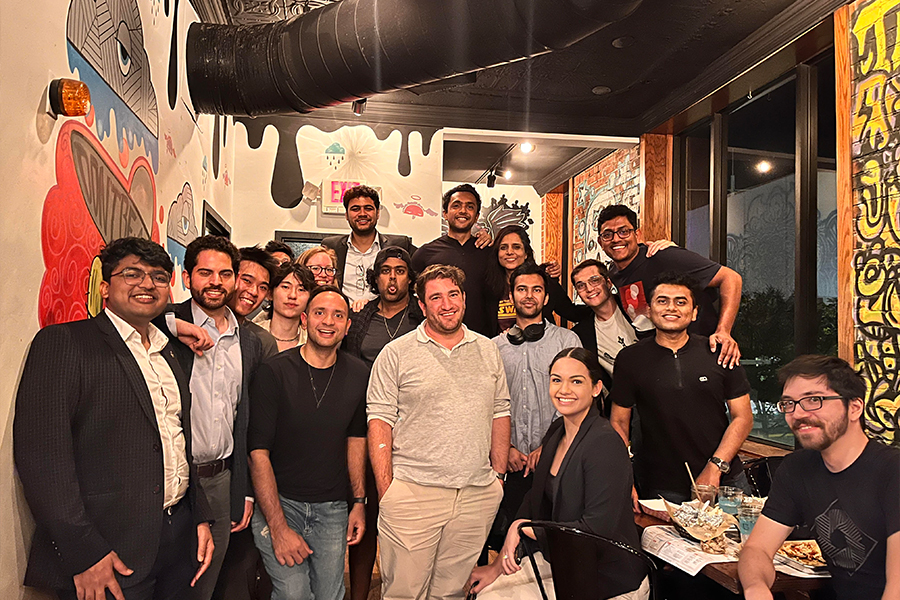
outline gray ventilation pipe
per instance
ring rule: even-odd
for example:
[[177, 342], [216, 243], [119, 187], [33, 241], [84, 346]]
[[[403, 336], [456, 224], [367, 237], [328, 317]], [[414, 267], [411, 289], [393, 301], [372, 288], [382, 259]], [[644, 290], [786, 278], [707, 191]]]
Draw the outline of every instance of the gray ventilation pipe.
[[189, 29], [186, 52], [188, 81], [194, 108], [203, 113], [253, 116], [280, 113], [301, 113], [508, 63], [564, 48], [631, 14], [643, 0], [343, 0], [284, 22], [249, 26], [194, 23]]

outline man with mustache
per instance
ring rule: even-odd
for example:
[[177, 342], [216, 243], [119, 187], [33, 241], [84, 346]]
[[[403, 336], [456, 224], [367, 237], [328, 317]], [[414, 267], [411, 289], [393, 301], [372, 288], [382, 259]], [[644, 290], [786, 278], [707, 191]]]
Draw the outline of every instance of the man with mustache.
[[770, 589], [774, 579], [773, 556], [796, 525], [811, 526], [827, 564], [836, 597], [843, 599], [900, 599], [900, 449], [887, 446], [866, 436], [862, 424], [865, 408], [866, 384], [850, 365], [836, 357], [807, 355], [796, 358], [781, 369], [778, 376], [784, 387], [778, 408], [803, 448], [786, 457], [776, 472], [767, 501], [750, 537], [743, 546], [738, 567], [745, 596], [748, 600], [773, 598]]
[[[697, 317], [698, 284], [684, 273], [670, 272], [659, 275], [649, 293], [650, 319], [655, 328], [655, 334], [621, 350], [615, 361], [613, 386], [610, 397], [612, 404], [610, 423], [628, 445], [632, 408], [636, 406], [639, 416], [640, 447], [633, 448], [635, 483], [641, 498], [663, 497], [671, 502], [679, 503], [691, 499], [691, 481], [684, 466], [687, 462], [699, 485], [727, 485], [750, 490], [737, 453], [752, 428], [753, 420], [749, 396], [750, 386], [742, 366], [730, 369], [718, 362], [720, 352], [711, 351], [708, 338], [688, 333], [688, 327]], [[640, 512], [637, 493], [633, 492], [634, 511]]]
[[408, 236], [380, 234], [376, 228], [380, 214], [380, 201], [378, 191], [364, 184], [348, 189], [344, 194], [342, 200], [345, 210], [345, 216], [351, 229], [351, 234], [326, 237], [321, 244], [335, 251], [337, 258], [337, 273], [335, 283], [351, 301], [364, 300], [371, 300], [376, 297], [367, 282], [367, 271], [371, 269], [379, 251], [390, 246], [401, 247], [411, 255], [417, 250]]
[[213, 346], [196, 355], [184, 344], [175, 344], [175, 351], [183, 368], [189, 375], [192, 400], [191, 418], [193, 439], [193, 461], [215, 518], [212, 531], [216, 549], [209, 571], [198, 583], [193, 593], [196, 600], [210, 600], [230, 539], [230, 533], [241, 531], [248, 526], [254, 507], [247, 461], [247, 429], [249, 421], [249, 384], [262, 357], [262, 347], [259, 337], [240, 323], [228, 305], [234, 295], [241, 258], [239, 250], [225, 237], [207, 235], [194, 239], [185, 250], [183, 284], [190, 290], [191, 299], [174, 306], [172, 312], [166, 314], [164, 324], [171, 338], [176, 329], [175, 318], [197, 325], [209, 335]]

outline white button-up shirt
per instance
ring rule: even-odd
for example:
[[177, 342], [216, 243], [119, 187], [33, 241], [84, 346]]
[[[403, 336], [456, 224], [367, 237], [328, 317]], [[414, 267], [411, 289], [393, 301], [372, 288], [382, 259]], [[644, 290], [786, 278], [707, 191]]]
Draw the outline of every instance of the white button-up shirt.
[[355, 247], [352, 242], [352, 236], [348, 237], [348, 250], [342, 276], [343, 280], [342, 291], [353, 301], [360, 299], [371, 300], [378, 296], [372, 293], [366, 280], [366, 273], [368, 269], [373, 268], [376, 255], [381, 249], [377, 233], [374, 242], [366, 252], [362, 252]]

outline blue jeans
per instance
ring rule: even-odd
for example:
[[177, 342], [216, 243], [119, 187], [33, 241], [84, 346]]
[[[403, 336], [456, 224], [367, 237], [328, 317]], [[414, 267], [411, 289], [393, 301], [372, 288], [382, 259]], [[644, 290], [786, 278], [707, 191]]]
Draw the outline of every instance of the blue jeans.
[[280, 495], [280, 501], [288, 526], [303, 537], [313, 553], [300, 564], [290, 567], [281, 565], [275, 557], [269, 529], [261, 510], [254, 511], [251, 523], [255, 543], [261, 554], [265, 568], [272, 581], [273, 589], [271, 600], [343, 600], [345, 591], [343, 575], [348, 521], [348, 510], [346, 501], [314, 503], [294, 501]]

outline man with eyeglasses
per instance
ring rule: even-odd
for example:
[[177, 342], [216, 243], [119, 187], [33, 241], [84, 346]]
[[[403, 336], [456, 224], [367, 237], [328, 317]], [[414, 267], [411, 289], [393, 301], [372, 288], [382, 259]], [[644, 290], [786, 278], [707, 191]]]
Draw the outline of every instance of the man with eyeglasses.
[[900, 450], [868, 438], [863, 429], [866, 383], [842, 358], [806, 354], [793, 360], [780, 370], [778, 376], [784, 387], [778, 408], [803, 448], [786, 457], [776, 472], [767, 503], [740, 555], [739, 573], [746, 599], [773, 598], [770, 589], [775, 577], [772, 558], [796, 525], [811, 526], [827, 564], [836, 597], [843, 599], [900, 598]]
[[213, 519], [191, 462], [191, 397], [186, 378], [165, 335], [150, 322], [166, 308], [173, 263], [164, 249], [153, 241], [137, 238], [123, 238], [110, 242], [100, 253], [102, 280], [99, 290], [107, 306], [96, 318], [45, 327], [34, 337], [18, 388], [13, 436], [16, 467], [36, 524], [24, 584], [56, 590], [62, 600], [81, 598], [119, 598], [140, 599], [182, 597], [207, 569], [214, 550], [209, 523]]
[[[672, 271], [682, 272], [697, 280], [702, 290], [698, 298], [698, 313], [696, 321], [690, 326], [690, 332], [708, 337], [711, 350], [716, 351], [721, 344], [722, 351], [719, 355], [720, 364], [733, 368], [739, 363], [740, 351], [737, 343], [731, 336], [731, 331], [738, 312], [741, 294], [742, 278], [737, 272], [683, 248], [672, 247], [661, 250], [649, 261], [648, 247], [642, 243], [642, 235], [635, 212], [624, 205], [609, 205], [599, 213], [597, 226], [600, 246], [613, 263], [608, 276], [618, 289], [624, 308], [639, 332], [652, 331], [653, 326], [649, 319], [647, 287], [661, 273]], [[714, 305], [718, 298], [720, 306], [718, 313]]]
[[379, 233], [376, 228], [380, 213], [380, 201], [378, 191], [364, 184], [348, 189], [344, 194], [342, 200], [345, 210], [345, 216], [351, 229], [351, 234], [326, 237], [321, 244], [335, 251], [337, 258], [337, 273], [335, 283], [351, 301], [362, 300], [371, 300], [376, 297], [367, 282], [367, 271], [371, 268], [379, 251], [390, 246], [401, 247], [412, 256], [416, 249], [410, 237], [401, 235], [387, 235]]

